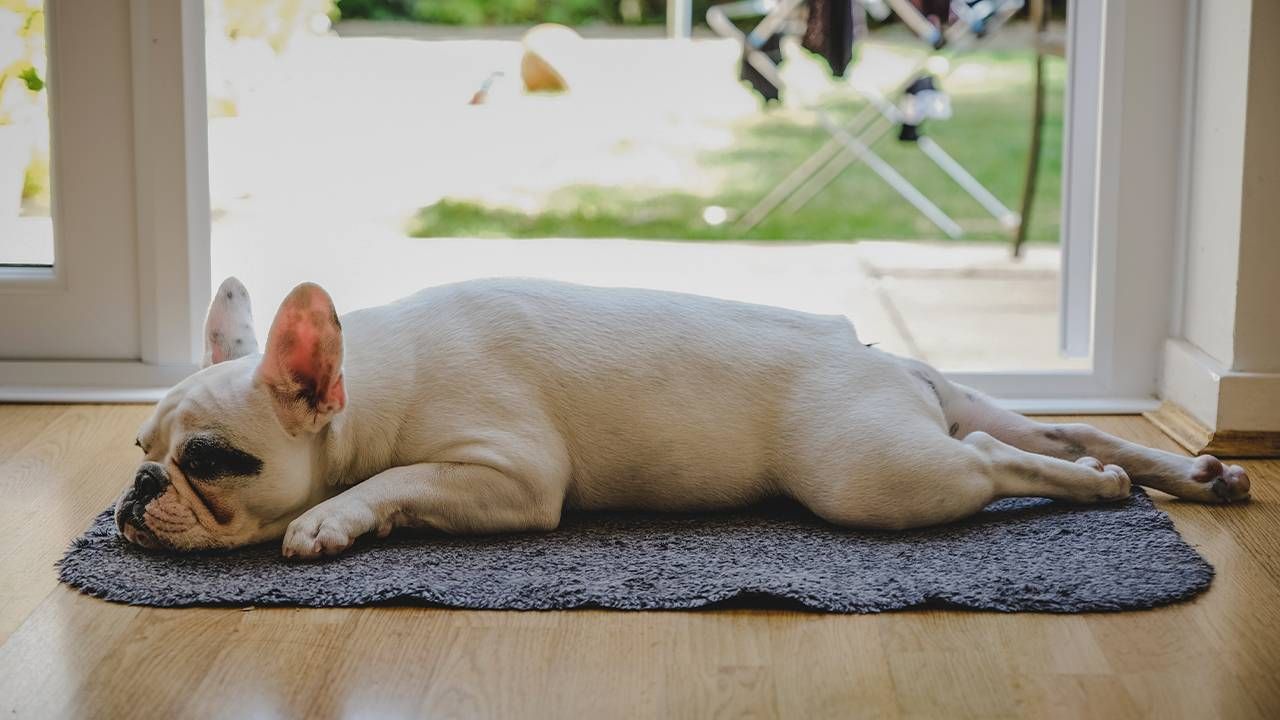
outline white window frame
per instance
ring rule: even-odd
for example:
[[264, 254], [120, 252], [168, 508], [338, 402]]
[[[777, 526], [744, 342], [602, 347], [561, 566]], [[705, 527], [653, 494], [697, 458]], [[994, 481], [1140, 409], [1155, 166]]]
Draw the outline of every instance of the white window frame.
[[[1089, 300], [1090, 312], [1071, 316], [1077, 342], [1086, 329], [1094, 361], [1088, 371], [950, 373], [953, 379], [992, 394], [1014, 409], [1029, 412], [1132, 412], [1154, 408], [1162, 345], [1168, 334], [1177, 291], [1174, 260], [1182, 218], [1179, 208], [1186, 108], [1183, 99], [1186, 72], [1187, 25], [1195, 0], [1078, 0], [1072, 4], [1069, 48], [1071, 97], [1064, 164], [1064, 247], [1069, 247], [1066, 298]], [[137, 359], [109, 362], [0, 362], [0, 400], [155, 400], [165, 387], [192, 370], [199, 355], [201, 317], [210, 292], [207, 136], [205, 113], [203, 10], [201, 0], [104, 0], [129, 13], [133, 40], [120, 50], [129, 53], [134, 69], [131, 88], [98, 88], [103, 93], [131, 92], [134, 102], [134, 145], [139, 325]], [[68, 133], [93, 132], [55, 114], [53, 144]], [[80, 209], [60, 205], [58, 221], [69, 222]], [[57, 37], [51, 39], [51, 66], [58, 63]], [[72, 0], [46, 0], [56, 8]], [[118, 167], [105, 170], [118, 182]]]
[[[55, 260], [53, 267], [0, 267], [0, 306], [4, 307], [6, 356], [24, 358], [0, 360], [0, 401], [147, 401], [196, 369], [201, 326], [210, 291], [207, 129], [204, 70], [203, 3], [199, 0], [94, 0], [92, 7], [73, 0], [46, 0], [48, 43]], [[101, 67], [125, 69], [110, 75], [116, 83], [102, 82]], [[105, 115], [94, 109], [112, 107]]]

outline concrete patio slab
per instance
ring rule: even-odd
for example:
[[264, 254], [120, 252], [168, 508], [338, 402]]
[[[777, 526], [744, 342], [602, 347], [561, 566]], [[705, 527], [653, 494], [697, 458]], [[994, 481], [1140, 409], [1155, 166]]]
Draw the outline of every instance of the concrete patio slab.
[[[353, 235], [345, 227], [311, 228], [305, 233], [262, 234], [260, 224], [220, 233], [212, 253], [215, 281], [226, 275], [239, 275], [254, 296], [258, 336], [265, 337], [272, 310], [294, 284], [314, 280], [329, 289], [341, 311], [384, 303], [429, 286], [481, 277], [526, 276], [604, 286], [643, 287], [700, 294], [849, 317], [862, 339], [890, 352], [918, 357], [949, 370], [1016, 370], [1085, 367], [1083, 362], [1057, 356], [1057, 277], [1032, 267], [1020, 278], [1015, 264], [993, 277], [966, 271], [992, 251], [991, 246], [941, 245], [933, 251], [940, 268], [924, 279], [881, 266], [872, 273], [861, 243], [709, 243], [582, 239], [521, 240], [457, 238], [415, 239], [374, 224]], [[909, 243], [876, 244], [875, 252], [914, 251]]]

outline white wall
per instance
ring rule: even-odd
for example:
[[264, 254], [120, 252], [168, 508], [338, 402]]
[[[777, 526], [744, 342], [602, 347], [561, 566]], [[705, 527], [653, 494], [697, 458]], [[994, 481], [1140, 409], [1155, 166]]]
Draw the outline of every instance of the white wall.
[[1194, 34], [1198, 53], [1191, 85], [1194, 96], [1189, 117], [1192, 127], [1188, 165], [1185, 274], [1181, 323], [1167, 345], [1161, 394], [1183, 406], [1206, 425], [1219, 430], [1280, 431], [1280, 73], [1280, 46], [1273, 35], [1280, 26], [1280, 0], [1200, 0]]
[[1276, 35], [1280, 32], [1280, 3], [1276, 0], [1254, 0], [1252, 25], [1243, 164], [1238, 289], [1232, 370], [1252, 372], [1280, 372], [1280, 44]]
[[1233, 329], [1231, 319], [1235, 313], [1241, 185], [1251, 26], [1250, 0], [1212, 0], [1199, 3], [1198, 56], [1193, 84], [1195, 96], [1191, 119], [1193, 129], [1190, 162], [1190, 187], [1187, 241], [1187, 270], [1183, 314], [1183, 336], [1225, 367], [1233, 361]]

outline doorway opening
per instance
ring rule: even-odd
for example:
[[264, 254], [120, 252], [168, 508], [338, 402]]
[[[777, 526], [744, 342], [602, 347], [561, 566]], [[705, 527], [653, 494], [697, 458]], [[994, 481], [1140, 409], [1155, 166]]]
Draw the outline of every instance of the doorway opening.
[[[825, 61], [785, 38], [778, 49], [788, 92], [771, 104], [741, 80], [743, 47], [695, 21], [691, 39], [665, 37], [665, 2], [535, 3], [504, 9], [493, 3], [310, 2], [268, 4], [207, 0], [207, 52], [213, 276], [238, 275], [257, 298], [262, 336], [273, 305], [298, 281], [317, 281], [329, 289], [341, 311], [387, 302], [429, 285], [497, 275], [542, 277], [596, 285], [654, 287], [849, 316], [866, 342], [953, 371], [1087, 371], [1091, 360], [1060, 351], [1063, 117], [1066, 62], [1044, 47], [1065, 32], [1065, 8], [1050, 2], [1043, 26], [1018, 13], [970, 51], [935, 52], [894, 16], [864, 23], [846, 78], [834, 78]], [[963, 229], [953, 239], [863, 162], [851, 162], [796, 207], [783, 206], [746, 230], [739, 220], [829, 138], [814, 109], [845, 124], [867, 108], [867, 99], [850, 86], [890, 91], [925, 66], [945, 93], [949, 110], [922, 125], [942, 148], [1003, 205], [1020, 210], [1031, 138], [1037, 62], [1044, 96], [1037, 183], [1020, 258], [1012, 257], [1013, 228], [995, 217], [893, 127], [869, 147]], [[532, 92], [525, 67], [532, 49], [565, 74], [567, 88]], [[550, 20], [569, 28], [546, 45], [530, 39], [529, 28]], [[708, 4], [693, 3], [697, 21]]]

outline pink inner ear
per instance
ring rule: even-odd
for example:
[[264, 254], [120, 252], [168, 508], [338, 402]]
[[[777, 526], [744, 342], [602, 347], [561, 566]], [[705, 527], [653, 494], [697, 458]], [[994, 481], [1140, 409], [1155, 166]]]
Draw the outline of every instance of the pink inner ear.
[[342, 350], [341, 328], [328, 295], [316, 285], [300, 285], [286, 298], [273, 322], [261, 371], [263, 378], [278, 392], [303, 396], [319, 411], [335, 412], [345, 406], [345, 390], [341, 376]]
[[282, 333], [285, 340], [282, 350], [281, 363], [295, 375], [318, 379], [327, 375], [328, 369], [317, 351], [320, 343], [318, 329], [306, 322], [304, 313], [291, 312], [288, 325]]

